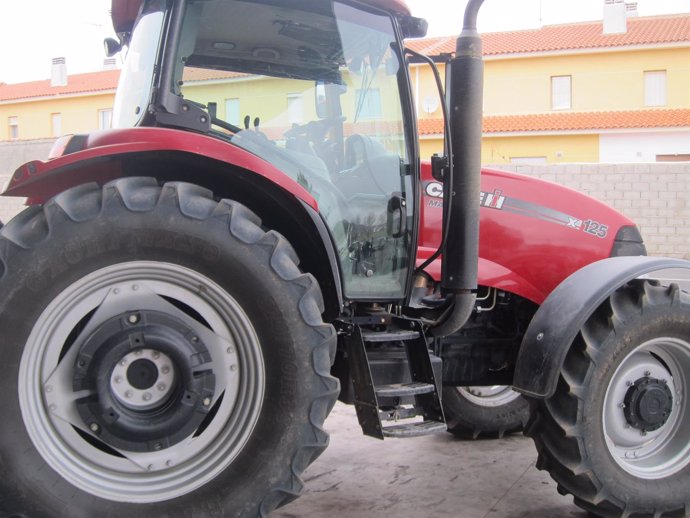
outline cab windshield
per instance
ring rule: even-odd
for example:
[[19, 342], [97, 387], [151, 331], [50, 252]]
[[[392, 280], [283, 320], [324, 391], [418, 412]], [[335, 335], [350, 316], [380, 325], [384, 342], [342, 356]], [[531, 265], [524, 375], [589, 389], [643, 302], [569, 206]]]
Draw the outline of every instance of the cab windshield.
[[166, 86], [173, 94], [207, 111], [212, 124], [210, 134], [263, 158], [305, 188], [316, 199], [339, 256], [345, 296], [351, 299], [399, 299], [404, 296], [412, 250], [413, 205], [410, 146], [406, 139], [400, 86], [408, 81], [398, 50], [392, 18], [383, 12], [370, 12], [338, 1], [233, 0], [188, 0], [173, 66], [172, 83]]

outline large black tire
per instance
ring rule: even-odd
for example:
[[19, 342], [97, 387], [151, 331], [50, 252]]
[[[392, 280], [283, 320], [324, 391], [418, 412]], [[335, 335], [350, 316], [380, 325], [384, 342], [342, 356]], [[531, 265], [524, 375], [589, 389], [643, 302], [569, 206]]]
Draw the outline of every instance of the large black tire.
[[[299, 271], [294, 250], [280, 234], [262, 229], [258, 217], [232, 200], [215, 201], [208, 190], [190, 184], [172, 183], [160, 187], [154, 179], [128, 178], [99, 187], [93, 183], [68, 190], [42, 206], [27, 209], [0, 230], [0, 394], [0, 516], [93, 518], [97, 516], [158, 517], [261, 517], [298, 496], [302, 488], [301, 473], [327, 447], [328, 435], [321, 427], [339, 392], [338, 381], [329, 375], [337, 338], [333, 327], [322, 322], [323, 301], [316, 279]], [[73, 395], [79, 389], [90, 390], [88, 397]]]
[[460, 438], [467, 439], [490, 438], [501, 438], [506, 434], [522, 431], [529, 417], [529, 403], [523, 396], [504, 386], [486, 387], [453, 387], [447, 386], [443, 388], [442, 402], [449, 432]]
[[573, 494], [576, 505], [598, 516], [613, 517], [657, 518], [664, 516], [683, 516], [690, 507], [690, 408], [688, 404], [688, 390], [690, 386], [690, 297], [675, 285], [664, 287], [641, 281], [636, 281], [619, 290], [591, 316], [568, 352], [555, 395], [546, 401], [537, 402], [526, 433], [534, 439], [539, 454], [538, 467], [549, 472], [562, 494]]

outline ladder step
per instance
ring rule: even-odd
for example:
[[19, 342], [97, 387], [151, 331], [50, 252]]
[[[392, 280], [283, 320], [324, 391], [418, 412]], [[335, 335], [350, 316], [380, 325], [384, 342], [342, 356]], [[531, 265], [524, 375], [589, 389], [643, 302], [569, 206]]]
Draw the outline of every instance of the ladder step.
[[406, 397], [423, 394], [433, 393], [435, 389], [434, 385], [420, 382], [412, 382], [410, 383], [402, 383], [376, 386], [375, 390], [377, 397]]
[[400, 331], [386, 332], [362, 331], [361, 335], [364, 342], [379, 342], [402, 341], [413, 340], [420, 337], [419, 331]]
[[418, 414], [416, 408], [412, 407], [397, 407], [393, 409], [380, 410], [379, 414], [381, 421], [396, 421], [404, 419], [410, 419], [416, 417]]
[[445, 423], [434, 421], [423, 421], [414, 423], [395, 425], [382, 428], [384, 437], [399, 438], [407, 438], [428, 435], [437, 433], [448, 430]]

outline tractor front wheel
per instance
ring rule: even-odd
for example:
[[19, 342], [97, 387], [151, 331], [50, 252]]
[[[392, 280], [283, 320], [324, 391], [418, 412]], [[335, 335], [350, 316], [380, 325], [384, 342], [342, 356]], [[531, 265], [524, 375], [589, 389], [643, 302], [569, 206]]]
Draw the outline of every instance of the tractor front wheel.
[[508, 386], [444, 387], [442, 401], [448, 425], [448, 431], [458, 437], [466, 439], [489, 438], [502, 438], [505, 434], [521, 431], [527, 422], [529, 415], [529, 404], [525, 398]]
[[577, 505], [598, 516], [649, 518], [684, 515], [690, 508], [690, 407], [688, 403], [690, 384], [690, 296], [675, 285], [665, 287], [646, 281], [636, 281], [615, 292], [589, 319], [569, 351], [553, 397], [537, 403], [527, 432], [535, 441], [539, 454], [538, 467], [550, 472], [562, 494], [572, 494]]
[[29, 208], [0, 230], [0, 328], [4, 332], [0, 352], [0, 516], [92, 518], [98, 516], [258, 517], [296, 497], [301, 491], [300, 473], [326, 448], [328, 437], [321, 427], [337, 396], [338, 383], [329, 373], [335, 346], [335, 330], [321, 321], [323, 303], [316, 279], [299, 271], [295, 252], [282, 236], [261, 228], [259, 219], [240, 203], [215, 200], [210, 192], [193, 184], [171, 183], [160, 187], [154, 179], [127, 178], [99, 187], [92, 183], [66, 191], [43, 206]]

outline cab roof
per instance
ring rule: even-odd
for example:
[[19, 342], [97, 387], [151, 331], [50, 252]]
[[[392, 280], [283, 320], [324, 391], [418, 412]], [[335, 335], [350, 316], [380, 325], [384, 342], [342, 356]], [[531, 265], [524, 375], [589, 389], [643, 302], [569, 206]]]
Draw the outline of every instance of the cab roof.
[[[144, 0], [112, 0], [111, 7], [111, 15], [114, 29], [117, 34], [130, 32], [138, 15], [139, 11]], [[361, 3], [384, 10], [396, 15], [410, 16], [411, 12], [409, 7], [404, 0], [360, 0]], [[285, 0], [285, 4], [289, 4], [290, 0]]]

